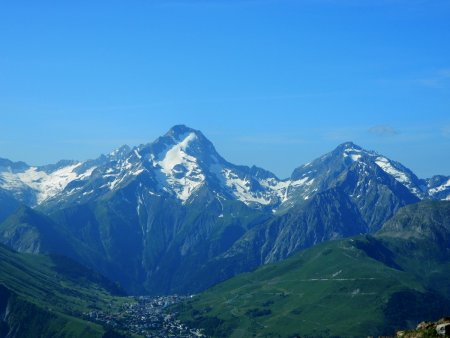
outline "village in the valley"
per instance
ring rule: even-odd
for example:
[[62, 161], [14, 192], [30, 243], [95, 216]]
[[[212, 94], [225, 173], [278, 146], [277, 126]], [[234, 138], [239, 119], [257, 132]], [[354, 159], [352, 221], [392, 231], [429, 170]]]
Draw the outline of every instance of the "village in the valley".
[[97, 310], [84, 313], [84, 317], [89, 320], [110, 328], [122, 330], [148, 338], [158, 338], [173, 337], [188, 338], [205, 337], [201, 330], [189, 328], [176, 318], [175, 314], [167, 308], [189, 297], [187, 296], [169, 295], [167, 296], [156, 296], [158, 297], [145, 296], [133, 297], [129, 302], [122, 304], [119, 310], [103, 311]]

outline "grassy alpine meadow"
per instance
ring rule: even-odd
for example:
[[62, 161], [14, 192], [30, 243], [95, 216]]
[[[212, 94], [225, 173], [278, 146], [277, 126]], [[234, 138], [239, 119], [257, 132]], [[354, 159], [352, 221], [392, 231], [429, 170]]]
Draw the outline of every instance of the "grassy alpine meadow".
[[[347, 337], [358, 337], [370, 335], [393, 334], [395, 329], [403, 327], [421, 315], [426, 316], [433, 312], [440, 313], [446, 305], [441, 303], [439, 297], [428, 290], [421, 280], [384, 259], [377, 259], [370, 257], [364, 248], [379, 245], [378, 251], [383, 252], [384, 248], [380, 242], [368, 236], [326, 243], [305, 251], [283, 262], [265, 266], [250, 273], [243, 274], [212, 288], [179, 307], [180, 318], [204, 329], [206, 334], [215, 337], [330, 337], [334, 336]], [[426, 311], [420, 311], [424, 301], [428, 302]]]

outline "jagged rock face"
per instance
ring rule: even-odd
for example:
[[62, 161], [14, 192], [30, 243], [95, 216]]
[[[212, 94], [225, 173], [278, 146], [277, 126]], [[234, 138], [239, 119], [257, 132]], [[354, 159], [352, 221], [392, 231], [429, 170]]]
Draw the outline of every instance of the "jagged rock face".
[[[282, 180], [270, 172], [260, 168], [234, 165], [228, 162], [219, 155], [210, 141], [199, 131], [180, 125], [172, 128], [163, 136], [151, 143], [132, 148], [125, 146], [119, 148], [107, 155], [103, 155], [96, 159], [83, 162], [75, 161], [61, 161], [56, 164], [37, 167], [32, 167], [22, 162], [13, 162], [4, 159], [0, 159], [0, 188], [11, 193], [17, 200], [30, 206], [52, 207], [70, 205], [94, 200], [127, 185], [130, 181], [141, 180], [153, 193], [167, 195], [185, 204], [202, 186], [207, 186], [223, 197], [240, 201], [253, 208], [265, 208], [269, 210], [284, 211], [296, 204], [309, 198], [314, 194], [332, 187], [338, 177], [352, 168], [355, 162], [360, 169], [362, 178], [367, 167], [371, 170], [380, 169], [406, 188], [419, 199], [428, 198], [445, 199], [450, 196], [449, 176], [438, 176], [425, 180], [420, 179], [404, 166], [372, 151], [367, 151], [350, 142], [342, 144], [333, 151], [317, 159], [294, 170], [290, 178]], [[372, 179], [377, 179], [379, 174], [371, 172]]]
[[434, 199], [446, 200], [450, 200], [450, 176], [437, 175], [426, 180], [428, 192], [429, 196]]
[[[354, 190], [349, 192], [354, 199], [363, 199], [367, 196], [365, 192], [371, 189], [373, 185], [381, 184], [392, 190], [408, 190], [410, 194], [415, 196], [416, 200], [424, 198], [428, 195], [423, 182], [416, 177], [411, 171], [400, 164], [372, 151], [367, 151], [352, 143], [348, 142], [340, 145], [333, 151], [313, 161], [295, 169], [291, 177], [291, 184], [288, 190], [288, 197], [284, 203], [286, 208], [288, 208], [300, 199], [306, 200], [316, 193], [333, 187], [344, 182], [344, 178], [348, 178], [346, 183], [352, 185]], [[402, 191], [401, 195], [407, 195], [406, 191]], [[414, 199], [410, 196], [404, 196], [408, 199]], [[304, 184], [298, 184], [294, 182], [301, 182]]]
[[182, 126], [175, 126], [165, 135], [152, 143], [136, 147], [132, 149], [126, 146], [120, 148], [107, 155], [94, 160], [83, 162], [61, 162], [57, 165], [41, 167], [30, 167], [24, 164], [7, 163], [0, 168], [0, 187], [12, 192], [15, 197], [27, 205], [34, 206], [39, 205], [42, 209], [68, 206], [76, 203], [80, 204], [97, 199], [122, 188], [131, 182], [137, 180], [148, 188], [151, 193], [177, 199], [181, 203], [186, 203], [202, 187], [206, 186], [222, 198], [238, 200], [246, 204], [259, 209], [278, 205], [283, 184], [274, 174], [257, 167], [236, 166], [226, 161], [218, 154], [210, 141], [205, 138], [201, 132]]
[[[426, 181], [418, 179], [411, 171], [400, 164], [374, 152], [367, 151], [351, 143], [342, 144], [333, 151], [308, 164], [295, 169], [290, 178], [282, 180], [264, 169], [231, 164], [219, 155], [210, 141], [199, 131], [183, 126], [175, 126], [164, 135], [151, 143], [132, 148], [125, 146], [96, 159], [83, 162], [65, 161], [42, 167], [31, 167], [22, 162], [0, 161], [0, 190], [16, 203], [21, 202], [46, 215], [33, 214], [29, 211], [15, 218], [14, 214], [0, 226], [0, 241], [22, 251], [33, 252], [57, 252], [71, 257], [121, 283], [130, 291], [156, 293], [191, 290], [205, 287], [234, 274], [265, 263], [282, 259], [297, 251], [324, 241], [375, 231], [402, 206], [430, 197], [445, 198], [445, 178], [436, 178]], [[198, 275], [198, 270], [211, 275], [204, 279]], [[8, 210], [2, 218], [9, 216], [13, 210]]]
[[450, 250], [450, 202], [438, 201], [423, 201], [423, 202], [402, 208], [394, 217], [384, 224], [382, 228], [379, 232], [379, 236], [390, 237], [399, 237], [403, 239], [411, 238], [432, 243], [436, 250], [442, 252]]
[[446, 337], [450, 336], [450, 317], [443, 317], [437, 321], [433, 322], [428, 321], [420, 322], [414, 330], [401, 330], [396, 332], [396, 337], [410, 338], [433, 337]]

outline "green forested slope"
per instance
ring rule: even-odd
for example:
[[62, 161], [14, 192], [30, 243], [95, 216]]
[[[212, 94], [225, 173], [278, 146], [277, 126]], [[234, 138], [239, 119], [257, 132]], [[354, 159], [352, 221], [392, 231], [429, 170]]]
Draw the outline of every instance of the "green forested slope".
[[77, 264], [62, 257], [25, 254], [20, 254], [0, 245], [0, 336], [5, 336], [9, 333], [12, 337], [101, 337], [105, 331], [101, 326], [79, 319], [82, 313], [90, 309], [103, 308], [112, 304], [117, 304], [121, 300], [111, 295], [121, 291], [101, 276]]
[[283, 337], [308, 336], [317, 337], [330, 336], [359, 337], [371, 335], [393, 334], [396, 329], [414, 326], [418, 321], [436, 318], [450, 313], [450, 292], [448, 284], [450, 277], [450, 255], [449, 251], [450, 215], [449, 202], [423, 202], [402, 209], [376, 236], [361, 236], [339, 241], [328, 242], [304, 251], [285, 261], [265, 266], [253, 272], [240, 275], [210, 289], [180, 307], [180, 317], [204, 328], [209, 335], [219, 337]]

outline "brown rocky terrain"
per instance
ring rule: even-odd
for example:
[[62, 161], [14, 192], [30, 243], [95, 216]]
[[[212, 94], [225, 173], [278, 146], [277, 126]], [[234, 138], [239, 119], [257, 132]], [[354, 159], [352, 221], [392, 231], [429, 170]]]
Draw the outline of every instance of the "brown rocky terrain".
[[425, 321], [418, 324], [415, 330], [407, 330], [397, 331], [396, 337], [409, 338], [414, 338], [437, 337], [450, 337], [450, 317], [444, 317], [435, 322], [431, 322]]

